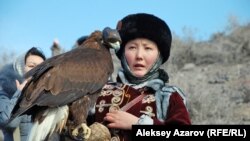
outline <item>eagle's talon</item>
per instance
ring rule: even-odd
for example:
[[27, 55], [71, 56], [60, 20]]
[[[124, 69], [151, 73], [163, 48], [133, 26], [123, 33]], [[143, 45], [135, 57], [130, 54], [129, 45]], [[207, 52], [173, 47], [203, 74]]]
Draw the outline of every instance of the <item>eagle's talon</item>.
[[[80, 137], [78, 137], [80, 134], [81, 137], [79, 138], [88, 139], [90, 137], [91, 133], [91, 129], [84, 123], [79, 125], [72, 131], [72, 136], [78, 138]], [[82, 131], [82, 133], [79, 133], [79, 130], [81, 132]], [[82, 130], [80, 130], [81, 128]]]
[[74, 137], [78, 136], [78, 128], [75, 128], [72, 132], [72, 136], [74, 136]]

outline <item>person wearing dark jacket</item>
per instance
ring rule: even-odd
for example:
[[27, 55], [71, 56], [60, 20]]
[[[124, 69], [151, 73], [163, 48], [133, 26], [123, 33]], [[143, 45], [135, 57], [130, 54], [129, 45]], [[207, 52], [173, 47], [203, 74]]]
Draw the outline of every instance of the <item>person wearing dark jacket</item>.
[[[23, 77], [24, 73], [28, 72], [28, 71], [44, 61], [46, 59], [44, 54], [39, 50], [35, 47], [33, 47], [27, 51], [26, 54], [19, 56], [13, 63], [5, 65], [1, 70], [0, 73], [0, 129], [2, 130], [4, 137], [4, 141], [13, 141], [13, 133], [15, 129], [19, 126], [20, 129], [21, 141], [26, 141], [29, 130], [31, 127], [31, 117], [27, 115], [19, 116], [21, 117], [17, 118], [7, 125], [9, 118], [10, 120], [11, 113], [15, 105], [17, 100], [20, 96], [22, 87], [24, 87], [25, 83], [25, 81]], [[24, 82], [21, 85], [20, 82]]]

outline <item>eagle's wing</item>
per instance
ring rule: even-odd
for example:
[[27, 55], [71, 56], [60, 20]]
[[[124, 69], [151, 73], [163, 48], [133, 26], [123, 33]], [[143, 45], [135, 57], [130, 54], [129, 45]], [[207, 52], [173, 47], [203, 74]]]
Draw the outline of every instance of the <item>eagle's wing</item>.
[[[18, 103], [13, 112], [14, 114], [12, 117], [14, 118], [19, 115], [24, 113], [29, 114], [34, 106], [38, 106], [55, 107], [65, 105], [74, 101], [84, 96], [85, 95], [94, 93], [100, 89], [107, 81], [113, 70], [112, 58], [108, 50], [104, 47], [98, 47], [103, 45], [100, 39], [103, 37], [90, 37], [86, 41], [85, 47], [76, 48], [68, 52], [51, 58], [39, 65], [31, 72], [29, 72], [32, 77], [25, 87], [22, 92], [22, 97], [19, 104]], [[102, 36], [99, 32], [95, 36]]]
[[[119, 47], [121, 40], [118, 32], [109, 28], [105, 28], [102, 32], [96, 31], [91, 34], [82, 45], [66, 53], [52, 57], [36, 67], [26, 74], [26, 78], [30, 79], [22, 91], [22, 94], [12, 113], [13, 114], [10, 120], [10, 122], [17, 116], [24, 114], [31, 114], [34, 120], [34, 125], [31, 130], [29, 140], [43, 140], [49, 136], [55, 131], [61, 132], [65, 125], [65, 123], [72, 123], [69, 131], [73, 138], [88, 138], [90, 134], [89, 130], [85, 123], [87, 113], [92, 105], [93, 106], [97, 97], [99, 92], [108, 80], [113, 71], [113, 67], [112, 58], [108, 48], [120, 49]], [[46, 132], [43, 132], [45, 127], [46, 125]], [[68, 114], [70, 117], [68, 121]]]

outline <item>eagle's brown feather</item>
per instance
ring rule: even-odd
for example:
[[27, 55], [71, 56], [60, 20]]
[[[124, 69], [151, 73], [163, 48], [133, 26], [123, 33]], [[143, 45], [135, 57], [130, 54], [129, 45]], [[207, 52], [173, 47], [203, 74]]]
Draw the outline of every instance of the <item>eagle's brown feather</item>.
[[[22, 114], [30, 114], [36, 116], [42, 116], [41, 111], [47, 107], [59, 107], [65, 105], [69, 105], [70, 115], [70, 126], [75, 126], [86, 121], [87, 114], [90, 107], [93, 106], [98, 95], [98, 93], [108, 80], [113, 71], [113, 67], [112, 58], [102, 33], [101, 31], [95, 31], [88, 37], [84, 43], [77, 48], [63, 54], [51, 58], [45, 61], [26, 74], [26, 78], [31, 78], [22, 91], [22, 96], [14, 109], [12, 119]], [[36, 115], [34, 113], [38, 112], [33, 110], [38, 108], [41, 107], [40, 113]], [[45, 117], [36, 117], [36, 119], [42, 119]], [[117, 40], [120, 41], [119, 35]]]
[[[69, 52], [60, 55], [55, 58], [51, 58], [44, 62], [36, 68], [30, 76], [34, 75], [40, 71], [44, 66], [51, 66], [48, 70], [36, 77], [40, 77], [35, 81], [31, 80], [30, 85], [23, 90], [25, 96], [23, 100], [21, 101], [20, 106], [21, 109], [35, 105], [44, 106], [52, 106], [64, 105], [70, 103], [83, 96], [89, 93], [90, 94], [96, 92], [102, 86], [107, 82], [108, 78], [113, 71], [113, 67], [112, 60], [111, 56], [109, 52], [106, 47], [101, 47], [101, 31], [96, 31], [85, 41], [83, 45], [78, 48], [76, 48]], [[63, 99], [67, 96], [67, 100]], [[68, 93], [72, 93], [69, 96]]]

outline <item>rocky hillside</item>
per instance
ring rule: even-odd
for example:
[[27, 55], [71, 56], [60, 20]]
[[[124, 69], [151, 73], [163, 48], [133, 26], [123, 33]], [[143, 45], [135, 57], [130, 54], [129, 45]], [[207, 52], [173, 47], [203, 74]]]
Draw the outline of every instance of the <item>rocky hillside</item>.
[[188, 107], [190, 111], [193, 124], [250, 124], [250, 24], [244, 26], [240, 26], [234, 29], [229, 34], [218, 33], [213, 36], [210, 41], [202, 42], [198, 42], [188, 41], [184, 42], [179, 40], [174, 40], [171, 57], [168, 63], [164, 64], [164, 67], [168, 72], [170, 76], [170, 84], [179, 86], [186, 93], [188, 100]]

